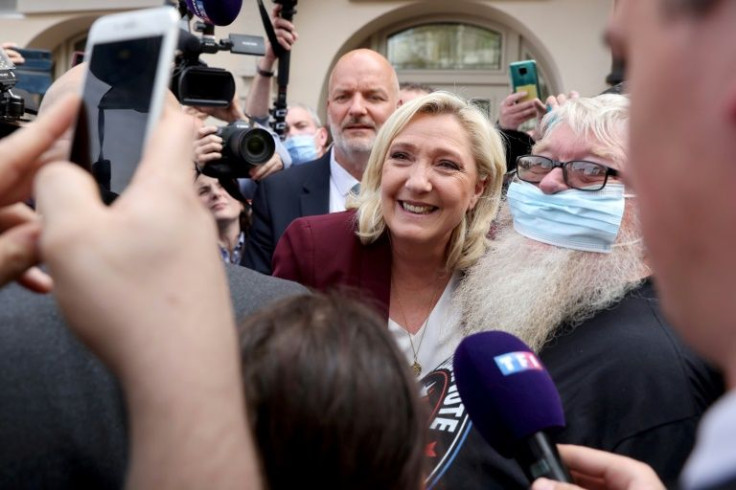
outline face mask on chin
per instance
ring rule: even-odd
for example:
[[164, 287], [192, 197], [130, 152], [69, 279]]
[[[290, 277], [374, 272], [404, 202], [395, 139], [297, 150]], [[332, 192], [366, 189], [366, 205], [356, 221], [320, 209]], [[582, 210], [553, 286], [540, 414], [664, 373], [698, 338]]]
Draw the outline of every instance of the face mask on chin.
[[619, 231], [625, 207], [623, 184], [611, 183], [599, 191], [582, 191], [574, 188], [553, 194], [546, 194], [533, 184], [521, 181], [511, 183], [508, 189], [507, 198], [513, 219], [515, 230], [522, 235], [537, 241], [564, 248], [591, 252], [610, 253]]
[[300, 134], [290, 137], [284, 141], [284, 145], [288, 151], [291, 157], [293, 165], [298, 165], [318, 159], [318, 153], [314, 134]]

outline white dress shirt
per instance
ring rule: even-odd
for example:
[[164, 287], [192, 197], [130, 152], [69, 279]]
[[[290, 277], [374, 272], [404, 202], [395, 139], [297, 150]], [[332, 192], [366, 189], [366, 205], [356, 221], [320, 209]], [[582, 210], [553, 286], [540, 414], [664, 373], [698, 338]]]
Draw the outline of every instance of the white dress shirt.
[[335, 160], [335, 151], [330, 151], [330, 186], [329, 209], [329, 213], [341, 212], [346, 210], [346, 199], [351, 190], [359, 181], [356, 179]]

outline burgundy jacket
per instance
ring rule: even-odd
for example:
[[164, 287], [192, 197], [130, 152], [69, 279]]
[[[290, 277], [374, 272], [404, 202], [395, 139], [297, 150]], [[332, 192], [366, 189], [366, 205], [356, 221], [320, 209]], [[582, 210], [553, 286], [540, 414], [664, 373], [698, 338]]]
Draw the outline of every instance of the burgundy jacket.
[[324, 292], [338, 289], [351, 290], [359, 294], [358, 298], [372, 304], [388, 322], [389, 313], [391, 258], [390, 244], [386, 233], [370, 245], [363, 245], [356, 234], [357, 224], [355, 210], [344, 212], [304, 217], [294, 220], [288, 227], [276, 246], [272, 264], [274, 276], [292, 280], [314, 289]]

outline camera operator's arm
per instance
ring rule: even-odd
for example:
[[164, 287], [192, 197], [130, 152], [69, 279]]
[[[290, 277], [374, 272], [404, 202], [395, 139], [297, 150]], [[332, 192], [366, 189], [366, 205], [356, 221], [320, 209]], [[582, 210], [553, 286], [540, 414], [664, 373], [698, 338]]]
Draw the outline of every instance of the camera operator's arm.
[[18, 65], [23, 64], [25, 61], [24, 57], [17, 51], [14, 48], [18, 47], [16, 43], [10, 42], [3, 42], [1, 46], [10, 60], [13, 64]]
[[101, 204], [97, 187], [91, 176], [75, 166], [61, 162], [49, 165], [37, 176], [36, 191], [45, 222], [40, 249], [55, 279], [57, 300], [72, 329], [118, 376], [123, 385], [130, 416], [131, 454], [127, 486], [133, 488], [259, 488], [260, 478], [255, 452], [246, 418], [235, 327], [225, 273], [216, 250], [217, 241], [214, 222], [195, 194], [190, 171], [193, 120], [177, 111], [167, 109], [130, 186], [110, 208]]
[[224, 107], [192, 106], [190, 111], [184, 111], [199, 118], [195, 111], [221, 120], [229, 123], [240, 120], [245, 120], [247, 119], [240, 106], [238, 94], [237, 91], [234, 95], [232, 100], [228, 106]]
[[[257, 63], [257, 72], [251, 84], [246, 101], [245, 112], [259, 121], [266, 121], [269, 116], [269, 106], [271, 99], [271, 83], [277, 58], [269, 41], [266, 40], [266, 53]], [[276, 4], [273, 9], [272, 18], [275, 32], [281, 46], [287, 50], [290, 50], [299, 37], [294, 24], [280, 17], [281, 5]]]

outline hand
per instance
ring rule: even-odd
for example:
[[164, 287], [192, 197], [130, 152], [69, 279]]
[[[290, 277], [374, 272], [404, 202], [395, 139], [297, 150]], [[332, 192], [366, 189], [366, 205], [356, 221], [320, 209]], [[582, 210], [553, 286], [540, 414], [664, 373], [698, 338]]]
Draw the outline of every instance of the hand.
[[259, 476], [250, 433], [247, 427], [235, 327], [224, 269], [218, 253], [215, 223], [196, 195], [190, 174], [195, 120], [179, 111], [167, 109], [129, 188], [109, 208], [101, 204], [97, 186], [90, 175], [70, 163], [58, 162], [46, 166], [37, 177], [36, 192], [45, 223], [41, 239], [41, 252], [55, 280], [57, 301], [71, 328], [119, 376], [124, 388], [131, 421], [131, 459], [127, 484], [133, 488], [203, 488], [213, 485], [219, 488], [258, 488]]
[[556, 96], [549, 96], [546, 100], [547, 107], [550, 111], [555, 109], [564, 104], [569, 100], [571, 100], [579, 98], [579, 93], [573, 90], [566, 94], [559, 94]]
[[194, 143], [194, 160], [200, 167], [211, 161], [222, 159], [222, 147], [223, 139], [215, 134], [218, 128], [214, 126], [205, 126], [197, 129], [197, 138]]
[[21, 202], [30, 196], [32, 182], [39, 168], [48, 161], [48, 156], [53, 150], [57, 141], [70, 127], [78, 109], [79, 99], [73, 96], [62, 99], [34, 122], [0, 141], [0, 287], [12, 280], [17, 280], [24, 286], [33, 291], [48, 292], [53, 284], [48, 276], [33, 266], [39, 262], [37, 243], [41, 229], [40, 221], [33, 211]]
[[545, 113], [546, 109], [540, 100], [536, 98], [530, 101], [520, 102], [520, 100], [526, 97], [527, 93], [522, 91], [510, 94], [502, 101], [499, 116], [499, 128], [504, 129], [517, 130], [523, 123], [529, 120]]
[[282, 170], [284, 166], [282, 161], [278, 153], [274, 153], [273, 157], [268, 161], [261, 165], [259, 165], [254, 167], [249, 171], [251, 179], [258, 181], [263, 179], [272, 174]]
[[25, 63], [24, 57], [17, 51], [14, 48], [18, 47], [17, 44], [10, 42], [3, 42], [1, 46], [12, 63], [16, 65], [20, 65]]
[[[279, 43], [285, 50], [290, 51], [299, 37], [294, 24], [291, 22], [279, 17], [282, 7], [278, 4], [273, 7], [271, 18], [276, 36]], [[266, 51], [264, 56], [260, 62], [260, 68], [265, 71], [272, 71], [275, 62], [277, 58], [269, 41], [267, 39], [266, 44]]]
[[[90, 345], [119, 373], [124, 374], [131, 361], [161, 350], [153, 341], [169, 328], [174, 345], [189, 321], [185, 317], [212, 309], [208, 304], [214, 303], [220, 312], [213, 318], [200, 318], [204, 325], [219, 319], [231, 324], [228, 296], [221, 265], [216, 250], [216, 232], [210, 215], [201, 205], [191, 181], [192, 120], [187, 116], [169, 110], [151, 144], [130, 186], [110, 208], [100, 202], [98, 189], [90, 175], [74, 165], [59, 162], [48, 165], [37, 177], [36, 191], [38, 208], [44, 217], [44, 229], [41, 240], [41, 252], [58, 287], [57, 294], [60, 305], [81, 338]], [[166, 300], [157, 304], [162, 295]]]
[[193, 110], [185, 111], [191, 115], [195, 115], [199, 119], [203, 119], [202, 115], [214, 117], [215, 118], [229, 123], [230, 122], [247, 119], [241, 107], [239, 97], [237, 93], [235, 93], [229, 105], [224, 107], [198, 106], [191, 106]]
[[[576, 483], [589, 490], [665, 490], [664, 486], [650, 466], [643, 463], [627, 457], [581, 446], [567, 445], [557, 445], [563, 461], [568, 468]], [[532, 485], [531, 490], [581, 490], [581, 487], [567, 483], [555, 482], [545, 479], [538, 479]]]

